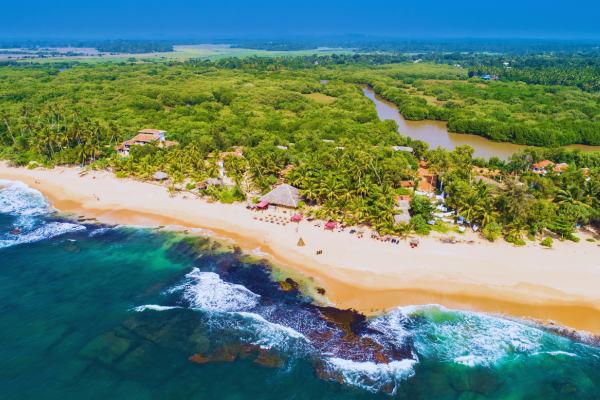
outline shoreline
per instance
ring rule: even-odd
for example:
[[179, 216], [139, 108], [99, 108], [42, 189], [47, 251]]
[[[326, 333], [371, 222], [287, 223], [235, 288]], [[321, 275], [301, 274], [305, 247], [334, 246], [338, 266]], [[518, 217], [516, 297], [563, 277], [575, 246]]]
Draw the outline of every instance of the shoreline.
[[[583, 235], [580, 243], [556, 242], [555, 249], [545, 250], [538, 246], [515, 248], [509, 243], [486, 243], [471, 231], [463, 238], [476, 241], [474, 245], [461, 244], [444, 244], [432, 237], [422, 238], [419, 248], [413, 249], [403, 241], [398, 245], [371, 240], [366, 234], [362, 240], [345, 232], [324, 231], [305, 221], [298, 225], [300, 233], [295, 233], [296, 224], [283, 226], [253, 220], [254, 213], [240, 204], [227, 205], [178, 196], [170, 199], [164, 186], [127, 179], [118, 179], [108, 172], [91, 172], [80, 178], [74, 168], [59, 167], [53, 170], [9, 168], [3, 162], [0, 166], [0, 179], [19, 180], [43, 193], [54, 207], [64, 212], [72, 212], [96, 218], [101, 222], [141, 226], [176, 225], [188, 228], [202, 228], [232, 240], [239, 246], [271, 255], [276, 262], [322, 282], [331, 305], [341, 308], [351, 308], [369, 315], [375, 315], [400, 306], [438, 304], [451, 309], [497, 314], [526, 320], [553, 321], [560, 325], [600, 335], [600, 250], [595, 243], [585, 242]], [[301, 236], [306, 244], [303, 248], [295, 246]], [[316, 256], [316, 250], [324, 250], [322, 255]]]

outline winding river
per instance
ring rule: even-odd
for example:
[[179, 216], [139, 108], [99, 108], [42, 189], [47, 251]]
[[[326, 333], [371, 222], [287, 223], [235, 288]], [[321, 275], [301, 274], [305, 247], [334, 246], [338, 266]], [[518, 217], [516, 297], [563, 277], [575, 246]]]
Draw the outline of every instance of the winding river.
[[[378, 115], [381, 120], [391, 119], [397, 122], [400, 134], [411, 137], [414, 140], [418, 139], [427, 142], [432, 149], [442, 146], [451, 152], [457, 146], [465, 144], [472, 146], [475, 150], [474, 157], [481, 157], [488, 160], [491, 156], [496, 156], [506, 161], [510, 156], [526, 146], [505, 142], [493, 142], [480, 136], [448, 132], [446, 121], [434, 121], [430, 120], [414, 121], [405, 120], [400, 113], [398, 107], [395, 103], [386, 100], [376, 94], [372, 88], [365, 85], [360, 85], [366, 96], [375, 102]], [[585, 152], [594, 151], [600, 151], [600, 146], [575, 145], [565, 146], [568, 148], [578, 148]]]

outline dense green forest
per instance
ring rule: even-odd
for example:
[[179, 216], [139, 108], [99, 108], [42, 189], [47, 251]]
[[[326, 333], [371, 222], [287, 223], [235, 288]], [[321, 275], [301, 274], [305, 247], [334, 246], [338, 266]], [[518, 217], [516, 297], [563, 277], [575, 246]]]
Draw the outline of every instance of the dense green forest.
[[[188, 62], [97, 64], [71, 63], [68, 70], [52, 64], [0, 67], [0, 158], [31, 168], [41, 165], [50, 168], [58, 164], [90, 164], [95, 168], [112, 167], [118, 177], [134, 176], [145, 180], [158, 170], [164, 170], [171, 176], [171, 192], [184, 183], [188, 190], [219, 173], [214, 159], [205, 162], [207, 155], [243, 146], [245, 158], [225, 157], [226, 174], [237, 184], [232, 188], [210, 187], [202, 189], [205, 195], [224, 202], [245, 199], [252, 190], [269, 191], [289, 165], [294, 165], [285, 180], [301, 189], [319, 217], [373, 225], [381, 233], [407, 234], [454, 229], [438, 221], [434, 226], [428, 224], [435, 210], [428, 199], [413, 195], [410, 224], [394, 224], [394, 216], [402, 212], [396, 208], [395, 196], [409, 192], [399, 185], [404, 180], [417, 180], [417, 159], [427, 160], [433, 173], [444, 172], [449, 204], [472, 223], [478, 223], [491, 240], [504, 233], [511, 240], [521, 244], [523, 237], [548, 229], [574, 241], [572, 225], [598, 219], [600, 153], [589, 153], [555, 148], [557, 144], [599, 143], [599, 94], [586, 92], [575, 86], [545, 86], [505, 81], [486, 81], [469, 76], [466, 70], [444, 64], [400, 62], [380, 65], [367, 55], [317, 57], [225, 59], [213, 62], [194, 59]], [[429, 144], [401, 136], [394, 120], [380, 121], [373, 102], [363, 95], [361, 87], [349, 83], [367, 83], [384, 97], [397, 103], [407, 119], [448, 119], [450, 128], [502, 140], [545, 145], [551, 149], [528, 148], [504, 163], [496, 157], [486, 160], [473, 158], [473, 149], [465, 145], [452, 150], [429, 149]], [[180, 142], [176, 147], [134, 146], [127, 158], [115, 155], [114, 145], [132, 137], [144, 127], [167, 130], [167, 139]], [[545, 159], [572, 165], [562, 175], [553, 172], [541, 177], [528, 172], [532, 163]], [[490, 168], [490, 176], [506, 183], [496, 192], [485, 183], [476, 184], [472, 177], [481, 168]], [[413, 154], [390, 148], [399, 145], [413, 146]], [[380, 55], [382, 61], [393, 55]]]

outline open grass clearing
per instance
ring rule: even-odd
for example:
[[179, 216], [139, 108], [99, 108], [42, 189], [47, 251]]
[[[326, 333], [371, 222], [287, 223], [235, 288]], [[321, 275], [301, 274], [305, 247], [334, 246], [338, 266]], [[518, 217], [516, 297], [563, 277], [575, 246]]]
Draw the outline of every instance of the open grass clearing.
[[303, 94], [304, 97], [311, 99], [319, 103], [326, 103], [328, 104], [333, 102], [337, 100], [337, 97], [328, 96], [324, 94], [320, 93], [311, 93], [309, 94]]

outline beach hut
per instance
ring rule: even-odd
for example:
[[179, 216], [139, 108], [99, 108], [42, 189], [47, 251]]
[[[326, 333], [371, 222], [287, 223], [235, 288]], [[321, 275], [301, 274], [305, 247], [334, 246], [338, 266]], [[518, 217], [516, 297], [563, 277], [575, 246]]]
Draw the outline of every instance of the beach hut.
[[295, 214], [291, 217], [291, 221], [294, 222], [294, 221], [299, 223], [302, 219], [302, 215], [296, 214]]
[[336, 228], [337, 224], [337, 223], [331, 221], [327, 223], [326, 222], [324, 229], [330, 228], [332, 231], [332, 233], [335, 228]]
[[224, 185], [224, 181], [220, 179], [216, 178], [208, 178], [206, 182], [209, 185], [222, 186]]
[[275, 205], [281, 207], [295, 209], [298, 207], [298, 203], [305, 200], [298, 189], [294, 187], [287, 184], [281, 184], [273, 190], [260, 198], [259, 200], [262, 202], [267, 202], [270, 204]]
[[256, 205], [256, 208], [259, 209], [263, 210], [269, 206], [269, 203], [265, 201], [262, 201]]
[[164, 173], [165, 172], [158, 171], [153, 175], [153, 179], [160, 181], [164, 180], [168, 178], [168, 174]]

